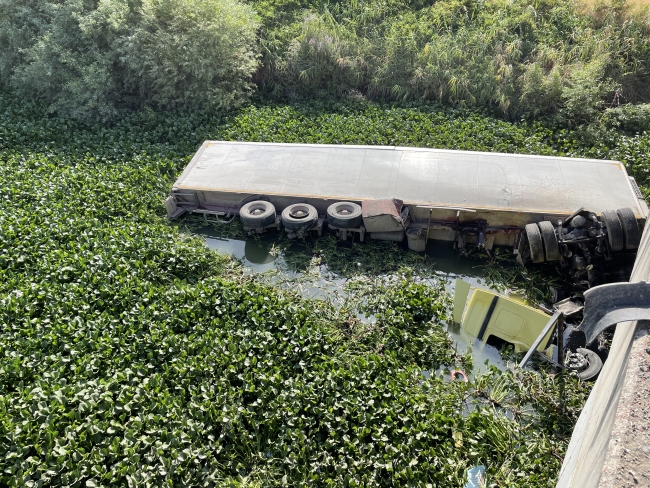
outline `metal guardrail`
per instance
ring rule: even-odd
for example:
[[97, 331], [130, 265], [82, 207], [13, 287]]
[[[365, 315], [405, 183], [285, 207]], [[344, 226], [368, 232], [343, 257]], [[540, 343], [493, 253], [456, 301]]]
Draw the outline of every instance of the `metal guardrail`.
[[[600, 486], [601, 478], [608, 453], [612, 430], [615, 423], [619, 401], [626, 379], [629, 352], [634, 349], [634, 341], [638, 322], [619, 323], [614, 336], [609, 355], [575, 426], [564, 460], [556, 488], [596, 488]], [[646, 224], [638, 251], [630, 282], [648, 281], [650, 277], [650, 225]]]

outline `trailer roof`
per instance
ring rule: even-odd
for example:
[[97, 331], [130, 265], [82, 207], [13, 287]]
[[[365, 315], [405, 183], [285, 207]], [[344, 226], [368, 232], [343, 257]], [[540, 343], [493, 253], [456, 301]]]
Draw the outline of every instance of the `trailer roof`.
[[624, 207], [631, 207], [639, 218], [643, 217], [635, 191], [623, 165], [618, 161], [401, 147], [263, 143], [205, 141], [175, 184], [175, 188], [202, 191], [220, 191], [251, 194], [274, 194], [347, 200], [398, 198], [406, 203], [561, 214], [571, 213], [581, 207], [597, 212]]

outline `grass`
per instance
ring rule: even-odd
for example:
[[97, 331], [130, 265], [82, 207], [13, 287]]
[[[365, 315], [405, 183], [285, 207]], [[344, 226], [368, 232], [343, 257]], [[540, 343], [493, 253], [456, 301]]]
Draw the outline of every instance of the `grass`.
[[[621, 6], [626, 10], [628, 14], [634, 15], [643, 14], [647, 14], [650, 7], [650, 0], [625, 0], [617, 4]], [[600, 9], [604, 8], [608, 8], [617, 3], [609, 1], [597, 0], [580, 0], [579, 4], [585, 13], [596, 12]]]

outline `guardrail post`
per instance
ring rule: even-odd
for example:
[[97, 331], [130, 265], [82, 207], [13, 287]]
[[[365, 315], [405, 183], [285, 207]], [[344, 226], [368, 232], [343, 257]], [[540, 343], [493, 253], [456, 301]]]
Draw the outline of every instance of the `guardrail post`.
[[560, 365], [564, 365], [564, 337], [565, 321], [564, 314], [560, 313], [558, 317], [557, 324], [557, 347], [558, 353], [557, 360]]

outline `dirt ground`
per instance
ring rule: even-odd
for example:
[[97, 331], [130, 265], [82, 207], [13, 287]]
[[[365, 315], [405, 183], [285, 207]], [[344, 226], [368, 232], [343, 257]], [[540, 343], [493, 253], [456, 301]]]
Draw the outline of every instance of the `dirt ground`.
[[636, 339], [630, 354], [625, 382], [618, 407], [617, 414], [608, 449], [607, 459], [604, 466], [599, 486], [605, 488], [650, 487], [650, 324], [646, 324], [637, 331]]

